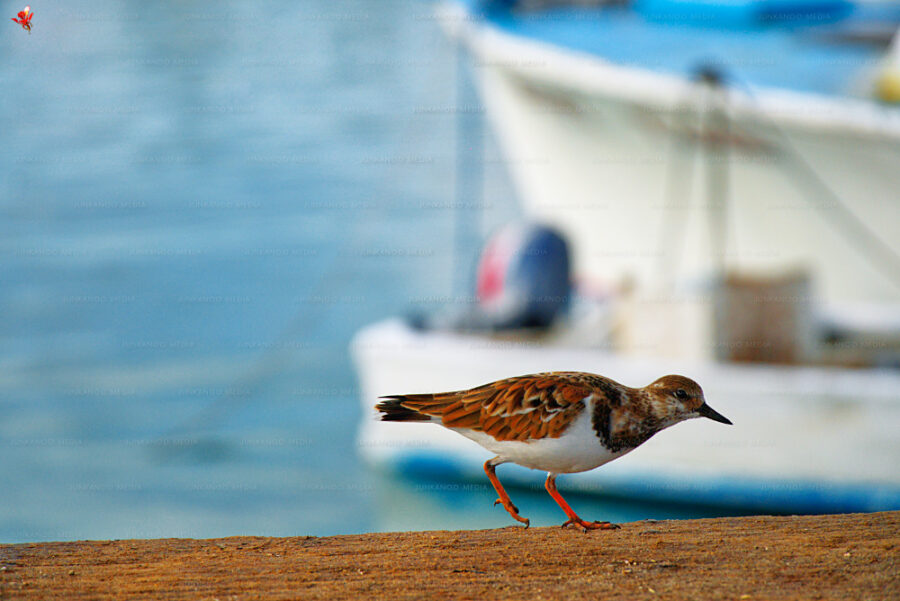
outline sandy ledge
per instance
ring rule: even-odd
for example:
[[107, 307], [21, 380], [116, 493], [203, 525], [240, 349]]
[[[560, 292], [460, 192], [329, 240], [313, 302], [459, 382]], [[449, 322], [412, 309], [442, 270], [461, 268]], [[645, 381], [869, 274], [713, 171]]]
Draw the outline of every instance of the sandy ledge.
[[619, 530], [589, 532], [548, 528], [393, 533], [324, 537], [129, 540], [0, 545], [0, 599], [325, 599], [344, 598], [391, 599], [444, 598], [481, 599], [565, 599], [583, 597], [609, 599], [900, 599], [900, 511], [868, 514], [789, 517], [752, 517], [627, 523]]

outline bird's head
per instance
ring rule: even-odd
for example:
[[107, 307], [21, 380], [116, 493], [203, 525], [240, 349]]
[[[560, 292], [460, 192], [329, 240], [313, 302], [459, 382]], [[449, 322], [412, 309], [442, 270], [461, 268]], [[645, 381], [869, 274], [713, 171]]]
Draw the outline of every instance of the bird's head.
[[686, 377], [678, 375], [667, 375], [656, 380], [646, 388], [649, 393], [651, 403], [653, 410], [660, 422], [667, 426], [688, 419], [700, 417], [705, 417], [721, 423], [732, 425], [731, 421], [713, 409], [706, 403], [702, 389], [696, 382]]

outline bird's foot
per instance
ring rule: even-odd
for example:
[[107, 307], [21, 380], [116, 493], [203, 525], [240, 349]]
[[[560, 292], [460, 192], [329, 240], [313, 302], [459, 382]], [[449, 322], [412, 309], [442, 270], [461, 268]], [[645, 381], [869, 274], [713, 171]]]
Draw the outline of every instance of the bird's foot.
[[603, 522], [599, 521], [589, 522], [585, 521], [578, 517], [571, 518], [560, 526], [563, 528], [573, 526], [581, 528], [583, 532], [596, 529], [607, 530], [617, 529], [620, 527], [616, 524], [613, 524], [609, 522]]
[[509, 501], [505, 501], [501, 498], [498, 498], [494, 503], [494, 507], [498, 504], [502, 504], [503, 506], [511, 516], [519, 522], [524, 524], [524, 526], [527, 530], [530, 524], [530, 520], [519, 515], [519, 511], [517, 507]]

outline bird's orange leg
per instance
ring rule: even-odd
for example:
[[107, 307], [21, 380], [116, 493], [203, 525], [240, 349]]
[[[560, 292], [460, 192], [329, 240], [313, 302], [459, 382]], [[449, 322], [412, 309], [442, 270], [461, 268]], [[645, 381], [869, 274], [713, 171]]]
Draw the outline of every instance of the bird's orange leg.
[[530, 520], [519, 515], [518, 509], [511, 501], [508, 495], [497, 477], [495, 473], [495, 465], [491, 462], [494, 460], [487, 460], [484, 465], [484, 469], [488, 477], [499, 496], [494, 505], [501, 503], [511, 516], [518, 521], [524, 524], [526, 528], [530, 525]]
[[547, 477], [545, 484], [545, 488], [551, 496], [563, 510], [569, 518], [562, 526], [576, 525], [581, 527], [585, 531], [592, 529], [616, 529], [618, 526], [609, 522], [586, 522], [579, 517], [564, 499], [558, 491], [555, 484], [556, 475], [551, 473]]

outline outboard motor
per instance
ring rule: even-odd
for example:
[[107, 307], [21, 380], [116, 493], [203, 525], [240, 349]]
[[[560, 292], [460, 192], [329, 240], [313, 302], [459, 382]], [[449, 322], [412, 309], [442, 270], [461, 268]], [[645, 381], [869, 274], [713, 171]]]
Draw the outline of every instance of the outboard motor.
[[465, 331], [502, 330], [524, 328], [547, 328], [568, 309], [571, 291], [570, 272], [570, 256], [567, 242], [558, 232], [547, 226], [531, 223], [517, 223], [502, 227], [490, 237], [481, 255], [477, 268], [475, 297], [477, 302], [463, 310], [445, 311], [433, 316], [410, 318], [411, 326], [423, 329], [445, 329]]
[[477, 273], [477, 289], [478, 307], [493, 329], [503, 329], [529, 327], [538, 328], [550, 326], [555, 319], [567, 309], [570, 295], [570, 261], [567, 243], [559, 233], [546, 226], [535, 224], [515, 224], [503, 227], [490, 238], [481, 256]]

